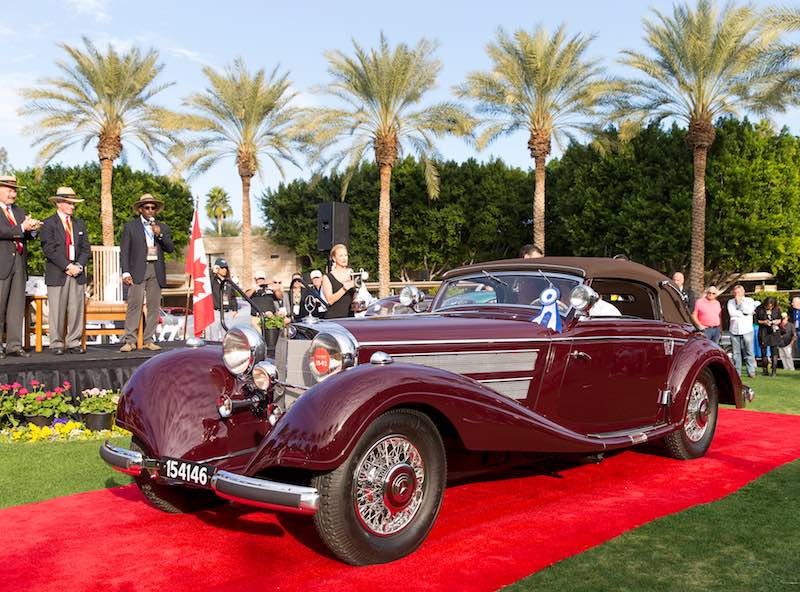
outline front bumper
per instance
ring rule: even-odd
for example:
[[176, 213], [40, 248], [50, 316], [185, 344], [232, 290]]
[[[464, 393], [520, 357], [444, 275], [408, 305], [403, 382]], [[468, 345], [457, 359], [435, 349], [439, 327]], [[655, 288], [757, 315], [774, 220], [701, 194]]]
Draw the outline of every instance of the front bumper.
[[[319, 494], [316, 488], [284, 483], [253, 477], [245, 476], [222, 470], [216, 470], [211, 477], [210, 482], [211, 489], [220, 497], [246, 504], [271, 509], [313, 515], [319, 507]], [[107, 440], [100, 448], [100, 457], [114, 469], [127, 474], [136, 476], [144, 474], [153, 477], [158, 476], [161, 465], [160, 460], [147, 458], [140, 452], [113, 446]]]

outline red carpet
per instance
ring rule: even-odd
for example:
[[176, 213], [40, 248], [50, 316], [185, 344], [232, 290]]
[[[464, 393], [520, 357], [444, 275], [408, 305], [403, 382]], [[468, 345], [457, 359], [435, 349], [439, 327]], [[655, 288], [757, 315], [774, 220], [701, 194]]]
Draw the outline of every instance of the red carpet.
[[165, 515], [147, 505], [134, 486], [75, 495], [0, 511], [4, 542], [0, 548], [0, 587], [4, 590], [110, 591], [281, 590], [493, 590], [656, 518], [723, 497], [770, 470], [800, 457], [800, 417], [724, 409], [711, 451], [702, 459], [683, 462], [644, 452], [625, 452], [599, 464], [571, 468], [554, 475], [517, 473], [490, 481], [469, 483], [448, 488], [440, 516], [428, 540], [416, 554], [392, 564], [362, 568], [347, 567], [330, 558], [317, 539], [311, 520], [235, 507], [193, 515]]

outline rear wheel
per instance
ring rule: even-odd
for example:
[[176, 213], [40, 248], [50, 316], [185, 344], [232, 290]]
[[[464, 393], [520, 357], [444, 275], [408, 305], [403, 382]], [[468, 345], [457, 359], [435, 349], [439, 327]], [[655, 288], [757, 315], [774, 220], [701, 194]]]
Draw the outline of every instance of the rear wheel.
[[428, 535], [441, 507], [446, 475], [446, 461], [443, 443], [436, 427], [426, 415], [413, 410], [402, 409], [390, 411], [376, 419], [368, 428], [345, 462], [333, 471], [315, 476], [311, 483], [320, 492], [320, 507], [314, 518], [316, 527], [323, 541], [339, 559], [354, 565], [365, 565], [393, 561], [416, 550]]
[[686, 415], [682, 428], [673, 432], [664, 438], [664, 442], [669, 455], [679, 459], [690, 459], [703, 456], [709, 448], [715, 432], [718, 414], [718, 391], [713, 375], [708, 369], [704, 369], [694, 383], [688, 396]]
[[[209, 490], [180, 486], [167, 485], [159, 483], [147, 475], [140, 475], [133, 478], [144, 496], [153, 506], [167, 513], [191, 513], [219, 506], [226, 501]], [[140, 442], [134, 438], [131, 444], [131, 449], [146, 454]]]

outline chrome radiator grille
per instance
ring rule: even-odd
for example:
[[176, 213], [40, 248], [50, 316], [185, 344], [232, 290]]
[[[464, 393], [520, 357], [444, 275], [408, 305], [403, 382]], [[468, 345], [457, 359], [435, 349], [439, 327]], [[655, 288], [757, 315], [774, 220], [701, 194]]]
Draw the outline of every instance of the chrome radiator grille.
[[315, 384], [308, 365], [311, 340], [298, 338], [289, 340], [281, 334], [276, 345], [275, 362], [278, 370], [279, 380], [290, 385], [305, 386], [309, 387]]

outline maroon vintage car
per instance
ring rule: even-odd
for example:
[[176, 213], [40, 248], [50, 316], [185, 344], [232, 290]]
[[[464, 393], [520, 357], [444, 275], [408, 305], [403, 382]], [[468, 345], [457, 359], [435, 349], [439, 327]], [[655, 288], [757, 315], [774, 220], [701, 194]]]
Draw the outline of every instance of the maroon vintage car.
[[664, 275], [629, 261], [580, 258], [542, 258], [499, 261], [462, 267], [447, 274], [428, 313], [293, 324], [278, 341], [274, 357], [267, 357], [263, 337], [249, 327], [230, 330], [221, 345], [181, 349], [155, 356], [139, 368], [125, 387], [116, 422], [133, 433], [131, 450], [104, 444], [100, 455], [115, 468], [133, 475], [146, 498], [166, 512], [184, 512], [209, 507], [226, 499], [267, 508], [312, 514], [320, 537], [340, 560], [357, 565], [390, 561], [414, 551], [427, 536], [440, 509], [446, 481], [493, 468], [550, 457], [601, 459], [603, 453], [657, 440], [674, 458], [689, 459], [703, 455], [713, 439], [719, 402], [743, 407], [752, 396], [721, 349], [693, 329], [679, 293]]

